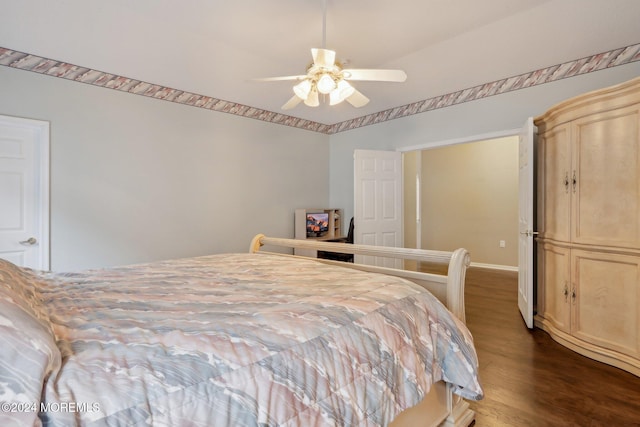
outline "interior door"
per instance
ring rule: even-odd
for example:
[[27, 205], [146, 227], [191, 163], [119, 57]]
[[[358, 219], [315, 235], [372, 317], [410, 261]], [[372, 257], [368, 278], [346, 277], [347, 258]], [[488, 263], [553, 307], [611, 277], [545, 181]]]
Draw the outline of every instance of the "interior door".
[[[354, 150], [354, 243], [361, 244], [396, 247], [403, 247], [403, 211], [402, 207], [403, 199], [402, 182], [403, 178], [402, 165], [402, 153], [390, 151]], [[398, 260], [356, 255], [355, 262], [365, 264], [397, 268], [402, 268], [402, 261]]]
[[528, 328], [533, 328], [533, 304], [534, 294], [533, 289], [534, 285], [533, 276], [533, 251], [534, 231], [534, 202], [535, 198], [534, 189], [534, 131], [533, 119], [529, 118], [519, 134], [519, 215], [518, 272], [518, 307]]
[[49, 269], [49, 197], [48, 193], [49, 141], [49, 123], [5, 116], [0, 116], [0, 257], [18, 265], [38, 269]]

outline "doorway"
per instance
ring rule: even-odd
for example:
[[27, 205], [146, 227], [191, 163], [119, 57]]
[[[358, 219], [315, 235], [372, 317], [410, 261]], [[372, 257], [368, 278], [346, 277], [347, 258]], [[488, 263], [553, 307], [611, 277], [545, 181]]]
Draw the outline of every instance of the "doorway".
[[450, 251], [463, 246], [470, 251], [473, 265], [503, 270], [518, 271], [518, 137], [516, 133], [504, 136], [490, 137], [463, 143], [445, 144], [435, 147], [403, 152], [404, 178], [405, 246], [419, 248]]

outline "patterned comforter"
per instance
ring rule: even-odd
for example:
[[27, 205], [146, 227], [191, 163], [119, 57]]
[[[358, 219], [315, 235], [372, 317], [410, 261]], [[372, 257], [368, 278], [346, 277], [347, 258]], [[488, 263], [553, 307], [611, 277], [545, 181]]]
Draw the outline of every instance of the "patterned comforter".
[[[420, 287], [401, 279], [267, 254], [224, 254], [69, 274], [34, 272], [0, 262], [0, 331], [3, 342], [13, 343], [27, 335], [29, 343], [21, 351], [19, 343], [0, 350], [0, 401], [13, 403], [0, 411], [0, 425], [25, 424], [119, 426], [383, 426], [403, 410], [420, 402], [432, 383], [442, 379], [454, 385], [455, 392], [468, 399], [482, 399], [482, 390], [477, 377], [477, 360], [470, 333], [436, 298]], [[14, 311], [6, 311], [1, 304], [13, 304]], [[12, 348], [21, 354], [2, 354]]]

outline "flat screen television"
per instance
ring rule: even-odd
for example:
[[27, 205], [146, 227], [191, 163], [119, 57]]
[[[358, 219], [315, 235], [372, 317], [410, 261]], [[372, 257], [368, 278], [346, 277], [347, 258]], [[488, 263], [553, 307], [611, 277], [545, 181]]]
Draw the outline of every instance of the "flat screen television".
[[307, 213], [306, 220], [306, 231], [307, 237], [320, 237], [324, 236], [328, 234], [329, 226], [329, 213], [324, 212], [322, 213]]

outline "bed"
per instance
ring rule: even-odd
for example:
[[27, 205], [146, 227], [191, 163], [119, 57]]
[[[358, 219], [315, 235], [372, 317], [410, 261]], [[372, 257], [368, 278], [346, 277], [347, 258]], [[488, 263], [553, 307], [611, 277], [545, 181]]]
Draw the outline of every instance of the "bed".
[[[245, 254], [222, 254], [71, 273], [42, 272], [21, 268], [0, 259], [0, 426], [50, 425], [55, 426], [338, 426], [469, 425], [475, 416], [464, 399], [479, 400], [484, 395], [477, 374], [477, 359], [471, 335], [464, 325], [464, 275], [470, 259], [463, 248], [451, 253], [271, 238], [258, 234]], [[317, 249], [376, 257], [390, 257], [449, 264], [446, 276], [291, 256], [286, 253], [289, 248], [313, 246]]]

